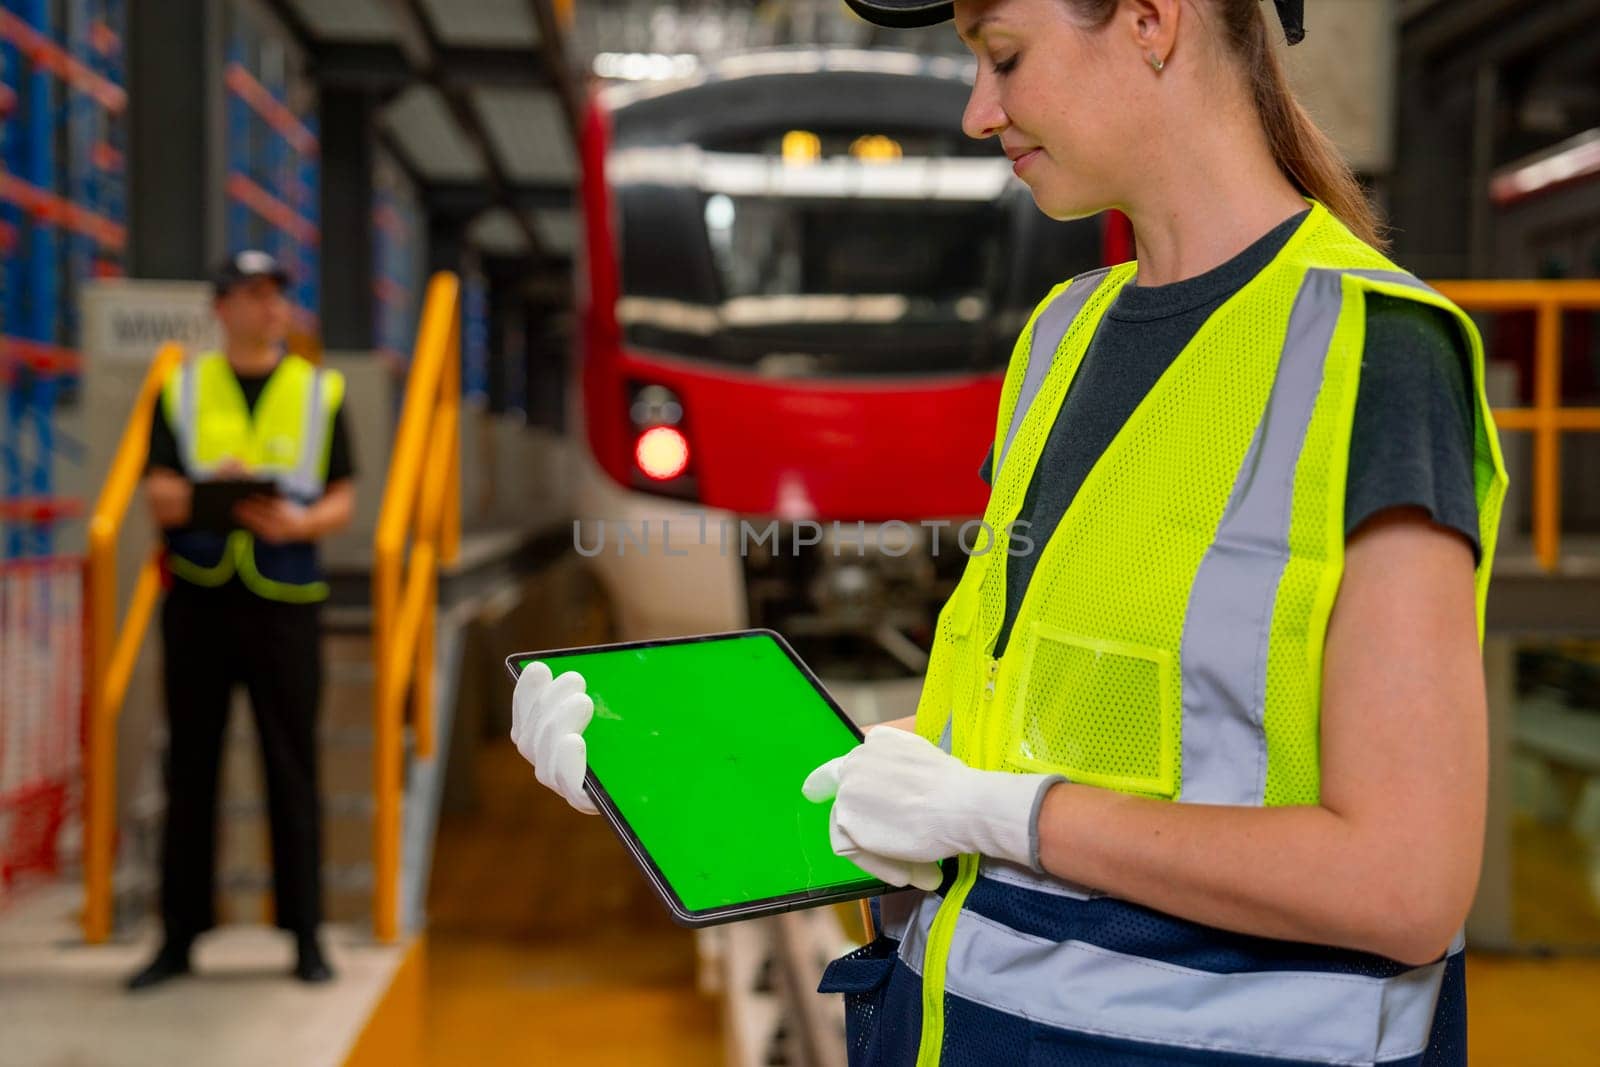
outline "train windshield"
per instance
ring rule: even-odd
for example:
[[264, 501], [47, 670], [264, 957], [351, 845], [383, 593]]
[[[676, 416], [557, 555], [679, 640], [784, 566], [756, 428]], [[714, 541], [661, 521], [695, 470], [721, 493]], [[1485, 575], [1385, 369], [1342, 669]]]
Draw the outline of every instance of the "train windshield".
[[1005, 283], [1003, 256], [1009, 216], [1003, 199], [920, 199], [884, 197], [795, 197], [642, 186], [620, 190], [623, 297], [618, 312], [628, 343], [646, 349], [733, 365], [773, 377], [922, 374], [988, 369], [1002, 361], [1010, 345], [997, 342], [994, 313]]

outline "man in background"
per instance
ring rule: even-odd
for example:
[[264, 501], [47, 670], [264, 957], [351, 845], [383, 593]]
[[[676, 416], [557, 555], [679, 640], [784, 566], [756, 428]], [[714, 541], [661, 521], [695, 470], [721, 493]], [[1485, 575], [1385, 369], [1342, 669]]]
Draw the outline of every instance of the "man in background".
[[321, 919], [320, 842], [316, 725], [322, 677], [319, 604], [327, 595], [315, 543], [349, 524], [354, 509], [354, 467], [342, 408], [343, 376], [281, 350], [290, 322], [286, 272], [266, 252], [244, 251], [227, 260], [215, 277], [215, 311], [222, 328], [223, 350], [189, 358], [166, 381], [153, 421], [144, 491], [165, 539], [168, 591], [162, 604], [163, 672], [169, 742], [165, 770], [167, 813], [162, 846], [161, 909], [165, 940], [154, 959], [127, 982], [131, 990], [147, 988], [189, 971], [192, 942], [213, 925], [218, 771], [232, 691], [240, 683], [247, 689], [263, 753], [271, 830], [276, 924], [297, 938], [296, 978], [312, 983], [333, 977], [317, 937]]

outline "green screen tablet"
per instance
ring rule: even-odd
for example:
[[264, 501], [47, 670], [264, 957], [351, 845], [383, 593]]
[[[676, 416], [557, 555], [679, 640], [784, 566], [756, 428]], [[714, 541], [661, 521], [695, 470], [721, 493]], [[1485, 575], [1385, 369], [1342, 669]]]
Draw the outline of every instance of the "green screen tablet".
[[585, 786], [680, 924], [700, 926], [878, 894], [891, 888], [833, 852], [829, 840], [829, 805], [811, 803], [801, 795], [801, 784], [814, 768], [860, 744], [861, 734], [779, 634], [762, 629], [674, 639], [517, 654], [506, 661], [514, 676], [536, 659], [557, 675], [578, 670], [594, 703], [594, 716], [584, 733], [590, 762]]

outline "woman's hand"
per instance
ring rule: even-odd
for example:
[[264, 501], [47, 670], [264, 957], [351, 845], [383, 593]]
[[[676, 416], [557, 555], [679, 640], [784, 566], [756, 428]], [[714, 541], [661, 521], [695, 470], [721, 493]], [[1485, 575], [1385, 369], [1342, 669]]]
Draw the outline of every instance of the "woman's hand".
[[593, 815], [598, 810], [583, 789], [586, 767], [586, 743], [582, 734], [593, 716], [593, 702], [586, 692], [586, 681], [578, 672], [567, 672], [554, 679], [550, 668], [541, 662], [532, 662], [520, 673], [514, 692], [511, 737], [521, 755], [532, 764], [539, 782], [562, 796], [576, 810]]
[[889, 883], [935, 890], [942, 879], [935, 862], [958, 854], [975, 853], [1034, 867], [1037, 837], [1034, 829], [1041, 792], [1060, 778], [974, 770], [914, 733], [899, 729], [872, 730], [861, 746], [813, 771], [801, 789], [812, 802], [835, 801], [830, 817], [830, 838], [836, 853]]

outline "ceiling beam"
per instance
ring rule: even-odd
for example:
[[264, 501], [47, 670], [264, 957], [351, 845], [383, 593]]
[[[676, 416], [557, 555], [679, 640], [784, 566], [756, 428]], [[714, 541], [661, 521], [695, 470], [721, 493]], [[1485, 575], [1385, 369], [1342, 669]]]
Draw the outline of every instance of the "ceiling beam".
[[486, 183], [493, 202], [511, 212], [528, 243], [531, 256], [546, 258], [538, 233], [531, 220], [512, 200], [506, 169], [473, 102], [461, 87], [450, 82], [440, 66], [439, 59], [444, 50], [418, 0], [389, 0], [389, 5], [400, 25], [404, 50], [413, 64], [416, 75], [440, 93], [464, 135], [475, 146], [482, 160]]
[[1490, 53], [1491, 59], [1527, 46], [1505, 41], [1507, 34], [1521, 39], [1544, 36], [1549, 25], [1580, 26], [1594, 19], [1594, 5], [1586, 0], [1455, 0], [1451, 3], [1417, 4], [1401, 13], [1401, 40], [1403, 49], [1428, 61], [1442, 60], [1451, 65], [1464, 53], [1478, 51]]
[[282, 26], [294, 40], [304, 54], [308, 55], [316, 48], [317, 42], [314, 34], [300, 13], [289, 0], [259, 0], [270, 16]]
[[[314, 48], [312, 73], [320, 85], [369, 88], [384, 91], [402, 89], [416, 79], [416, 67], [399, 45], [392, 42], [329, 42]], [[537, 62], [531, 62], [528, 50], [474, 47], [443, 47], [433, 56], [433, 65], [443, 83], [462, 90], [483, 86], [526, 88], [552, 88], [552, 81]]]
[[556, 91], [572, 137], [575, 157], [579, 155], [577, 150], [580, 133], [582, 108], [580, 94], [573, 69], [566, 56], [563, 30], [550, 0], [526, 0], [539, 29], [539, 47], [545, 71]]
[[[1454, 39], [1448, 51], [1422, 52], [1434, 61], [1429, 69], [1432, 76], [1441, 79], [1463, 78], [1482, 65], [1500, 66], [1521, 60], [1556, 45], [1587, 37], [1592, 41], [1600, 36], [1593, 27], [1600, 24], [1600, 0], [1520, 0], [1516, 17], [1479, 26], [1475, 36]], [[1410, 39], [1402, 38], [1402, 47], [1412, 46]]]
[[390, 129], [379, 123], [375, 134], [378, 145], [394, 161], [420, 198], [426, 200], [427, 193], [433, 186], [417, 167], [416, 163], [394, 135]]
[[[480, 182], [436, 182], [420, 187], [423, 197], [430, 211], [445, 216], [471, 217], [498, 205]], [[571, 186], [561, 183], [534, 183], [516, 182], [507, 186], [507, 193], [517, 209], [529, 211], [570, 209], [575, 198]]]

